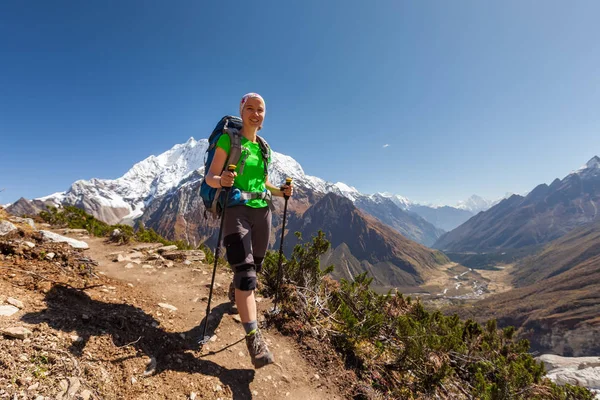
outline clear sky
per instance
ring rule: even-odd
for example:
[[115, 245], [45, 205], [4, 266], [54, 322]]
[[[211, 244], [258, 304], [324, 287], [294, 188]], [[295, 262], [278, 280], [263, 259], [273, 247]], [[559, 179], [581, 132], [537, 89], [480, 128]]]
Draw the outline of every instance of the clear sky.
[[192, 138], [206, 138], [222, 114], [236, 113], [241, 95], [252, 90], [263, 94], [268, 107], [263, 133], [274, 149], [294, 157], [308, 174], [351, 185], [365, 193], [388, 191], [420, 201], [454, 203], [475, 194], [494, 199], [508, 192], [525, 193], [538, 184], [563, 177], [600, 152], [600, 1], [437, 1], [363, 0], [243, 1], [45, 1], [0, 1], [0, 190], [0, 204], [66, 190], [77, 179], [121, 177], [134, 163]]

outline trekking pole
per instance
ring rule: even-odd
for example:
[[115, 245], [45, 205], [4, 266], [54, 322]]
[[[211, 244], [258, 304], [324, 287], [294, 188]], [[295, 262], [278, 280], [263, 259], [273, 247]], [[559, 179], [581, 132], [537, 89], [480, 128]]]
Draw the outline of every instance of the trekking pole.
[[[217, 243], [215, 250], [214, 260], [214, 264], [212, 276], [207, 305], [205, 322], [203, 330], [202, 338], [199, 342], [200, 345], [204, 345], [209, 341], [211, 337], [206, 335], [211, 302], [216, 273], [217, 264], [220, 256], [221, 248], [221, 241], [224, 223], [225, 211], [227, 207], [228, 199], [229, 196], [228, 193], [231, 187], [224, 187], [223, 189], [226, 193], [224, 202], [223, 207], [221, 213], [221, 219]], [[228, 171], [234, 172], [236, 168], [236, 165], [232, 164], [228, 166]]]
[[[273, 311], [275, 314], [277, 311], [277, 304], [279, 300], [280, 294], [280, 288], [282, 276], [282, 266], [283, 246], [285, 230], [286, 219], [289, 196], [284, 194], [285, 203], [284, 204], [283, 220], [282, 227], [280, 244], [278, 265], [277, 278], [277, 284], [275, 297]], [[286, 180], [286, 186], [290, 186], [292, 182], [292, 178], [288, 177]], [[284, 186], [280, 189], [283, 190]]]

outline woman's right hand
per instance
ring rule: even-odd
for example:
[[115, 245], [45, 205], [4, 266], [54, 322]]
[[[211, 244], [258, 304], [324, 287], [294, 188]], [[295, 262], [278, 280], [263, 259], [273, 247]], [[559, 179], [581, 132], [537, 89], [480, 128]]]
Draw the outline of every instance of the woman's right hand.
[[233, 172], [225, 170], [221, 174], [220, 182], [222, 187], [228, 187], [226, 188], [233, 186], [234, 181], [237, 174], [236, 172]]

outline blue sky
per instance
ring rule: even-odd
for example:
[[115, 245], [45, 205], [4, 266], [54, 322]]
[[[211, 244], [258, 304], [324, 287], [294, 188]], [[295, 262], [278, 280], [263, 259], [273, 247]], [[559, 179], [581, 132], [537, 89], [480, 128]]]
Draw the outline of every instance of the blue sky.
[[496, 199], [506, 192], [526, 192], [539, 183], [561, 178], [600, 152], [600, 23], [600, 2], [518, 1], [487, 2], [477, 1], [265, 1], [261, 2], [139, 1], [70, 2], [55, 0], [0, 3], [0, 190], [0, 204], [66, 190], [75, 179], [119, 178], [136, 162], [187, 140], [205, 138], [223, 114], [236, 113], [240, 95], [253, 90], [262, 94], [268, 105], [263, 133], [273, 148], [297, 159], [308, 174], [346, 183], [366, 193], [389, 191], [420, 201], [452, 203], [474, 194]]

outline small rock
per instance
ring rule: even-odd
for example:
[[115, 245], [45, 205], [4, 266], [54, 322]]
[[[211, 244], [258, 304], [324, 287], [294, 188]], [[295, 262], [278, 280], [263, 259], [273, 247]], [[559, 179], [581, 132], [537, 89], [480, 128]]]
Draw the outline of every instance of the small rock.
[[147, 264], [143, 264], [142, 267], [144, 269], [152, 269], [155, 268], [151, 265]]
[[7, 336], [22, 340], [27, 338], [28, 337], [32, 334], [32, 332], [26, 328], [22, 327], [13, 327], [9, 328], [5, 328], [0, 332], [6, 336]]
[[45, 258], [49, 260], [53, 260], [54, 256], [55, 258], [55, 253], [51, 252], [49, 253], [47, 253], [45, 257]]
[[188, 260], [184, 260], [186, 261], [183, 261], [183, 264], [188, 266], [192, 264], [192, 262]]
[[29, 360], [28, 356], [26, 354], [22, 354], [19, 356], [19, 360], [23, 362], [25, 362]]
[[82, 319], [85, 320], [89, 320], [90, 317], [86, 314], [82, 314]]
[[142, 243], [133, 248], [133, 250], [138, 251], [144, 250], [151, 251], [158, 248], [163, 247], [163, 244], [161, 243]]
[[23, 244], [30, 248], [35, 248], [36, 245], [33, 243], [28, 241], [24, 241]]
[[79, 336], [75, 335], [71, 335], [70, 338], [73, 342], [79, 342], [83, 341], [83, 338]]
[[221, 386], [217, 384], [214, 389], [216, 391], [214, 392], [219, 392], [223, 390]]
[[153, 375], [156, 369], [157, 361], [155, 357], [151, 357], [149, 362], [144, 373], [143, 372], [143, 376], [148, 376]]
[[37, 383], [33, 384], [27, 388], [27, 391], [33, 391], [38, 389], [39, 387], [39, 382], [35, 382]]
[[285, 396], [288, 397], [290, 394], [290, 392], [286, 392]]
[[90, 400], [90, 399], [92, 395], [91, 391], [87, 390], [82, 391], [80, 395], [82, 399], [83, 400]]
[[158, 252], [161, 253], [169, 251], [177, 250], [179, 248], [175, 245], [170, 245], [168, 246], [163, 246], [157, 249]]
[[17, 229], [15, 225], [7, 221], [0, 221], [0, 236], [3, 236]]
[[34, 399], [37, 400], [45, 400], [45, 397], [40, 395], [41, 396], [38, 396]]
[[254, 390], [253, 392], [252, 390], [252, 395], [254, 396], [258, 396], [258, 392]]
[[174, 266], [174, 262], [172, 261], [167, 261], [165, 264], [166, 267], [170, 268]]
[[137, 383], [137, 379], [135, 377], [131, 377], [131, 383], [132, 385], [136, 383]]
[[70, 398], [74, 398], [76, 394], [79, 390], [81, 386], [81, 384], [78, 378], [74, 377], [69, 377], [68, 380], [69, 380], [68, 387], [66, 394], [66, 398], [68, 399]]
[[241, 316], [240, 318], [239, 314], [234, 314], [232, 317], [234, 321], [239, 322], [237, 323], [242, 323]]
[[240, 351], [238, 354], [239, 357], [244, 357], [245, 356], [244, 352]]
[[129, 269], [134, 268], [134, 264], [130, 262], [131, 263], [127, 263], [125, 266], [125, 268]]
[[129, 283], [128, 282], [127, 286], [132, 288], [135, 286], [133, 284]]
[[158, 303], [158, 306], [162, 308], [167, 309], [171, 311], [177, 311], [177, 309], [176, 307], [166, 303]]
[[10, 304], [14, 306], [20, 308], [18, 309], [22, 309], [24, 308], [24, 304], [20, 301], [17, 299], [10, 297], [5, 301]]
[[191, 392], [189, 396], [189, 400], [195, 400], [197, 395], [195, 392]]
[[289, 377], [285, 375], [283, 375], [281, 376], [282, 380], [283, 380], [288, 383], [291, 383], [291, 381]]
[[122, 254], [120, 252], [117, 256], [116, 260], [117, 262], [121, 262], [126, 260], [126, 257]]
[[210, 339], [210, 342], [216, 342], [217, 338], [217, 335], [213, 335]]
[[113, 241], [119, 241], [122, 237], [123, 239], [123, 234], [119, 229], [115, 229], [111, 232], [110, 237], [110, 239]]
[[314, 377], [317, 381], [318, 380], [320, 379], [320, 376], [317, 374], [315, 374]]

